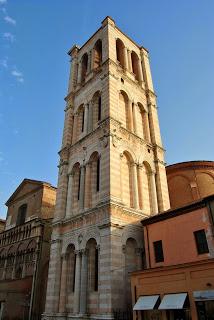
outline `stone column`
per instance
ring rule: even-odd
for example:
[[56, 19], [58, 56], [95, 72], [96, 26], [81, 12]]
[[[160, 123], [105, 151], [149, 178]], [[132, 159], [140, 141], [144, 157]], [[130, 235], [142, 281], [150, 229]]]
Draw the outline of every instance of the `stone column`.
[[141, 60], [142, 59], [138, 58], [138, 68], [139, 80], [142, 84], [143, 80], [143, 76], [142, 67]]
[[23, 263], [22, 274], [22, 278], [24, 278], [26, 273], [26, 255], [24, 255], [23, 258]]
[[85, 175], [85, 196], [84, 194], [85, 198], [84, 201], [85, 207], [86, 209], [90, 207], [90, 203], [91, 187], [91, 162], [89, 162], [86, 164]]
[[72, 213], [72, 195], [73, 179], [73, 175], [74, 177], [73, 173], [70, 173], [68, 177], [68, 189], [67, 194], [66, 211], [66, 218], [67, 218], [71, 217]]
[[87, 249], [86, 249], [82, 251], [82, 255], [81, 272], [81, 285], [80, 302], [80, 313], [82, 314], [86, 314], [87, 310], [87, 285], [88, 269], [87, 271], [88, 265], [88, 260], [87, 253], [88, 255]]
[[148, 112], [146, 111], [144, 111], [143, 117], [144, 121], [143, 122], [145, 132], [145, 136], [144, 138], [148, 141], [146, 142], [151, 142], [150, 130], [149, 123]]
[[75, 277], [75, 285], [74, 292], [73, 309], [74, 313], [78, 314], [79, 313], [80, 301], [80, 294], [81, 276], [81, 258], [80, 251], [76, 251], [76, 260]]
[[129, 99], [128, 104], [128, 114], [129, 128], [128, 128], [132, 133], [133, 131], [133, 120], [132, 107], [132, 103]]
[[152, 214], [154, 214], [158, 213], [158, 208], [157, 195], [156, 186], [155, 177], [155, 173], [153, 172], [151, 172], [149, 177], [150, 181], [151, 191], [152, 201], [152, 205], [153, 211], [152, 209]]
[[62, 313], [66, 312], [66, 304], [67, 288], [66, 284], [67, 280], [67, 255], [65, 254], [63, 254], [61, 260], [62, 258], [61, 276], [60, 294], [59, 301], [59, 312]]
[[12, 276], [12, 277], [10, 278], [15, 279], [16, 263], [17, 257], [17, 255], [15, 255], [13, 263]]
[[[54, 313], [58, 312], [58, 304], [60, 292], [60, 288], [61, 264], [61, 240], [57, 239], [51, 241], [50, 261], [49, 266], [48, 280], [47, 287], [46, 298], [46, 302], [45, 313]], [[53, 233], [52, 236], [53, 238]]]
[[91, 51], [89, 51], [88, 56], [88, 61], [87, 70], [87, 74], [89, 74], [91, 70]]
[[138, 209], [139, 207], [139, 202], [138, 189], [138, 185], [137, 170], [137, 166], [134, 162], [132, 165], [132, 179], [133, 195], [133, 202], [134, 208]]
[[74, 114], [73, 127], [72, 140], [72, 144], [74, 144], [76, 142], [77, 138], [77, 132], [78, 118], [78, 114], [76, 113]]
[[138, 105], [135, 103], [133, 103], [133, 126], [135, 134], [138, 134], [137, 119], [137, 111]]
[[84, 207], [84, 197], [85, 181], [85, 166], [82, 165], [80, 171], [80, 190], [79, 188], [80, 192], [79, 197], [80, 209], [83, 209]]
[[81, 78], [82, 68], [82, 64], [80, 60], [78, 64], [77, 77], [77, 84], [80, 84], [81, 82]]
[[86, 134], [88, 133], [88, 113], [89, 109], [88, 109], [89, 107], [87, 103], [84, 107], [84, 124], [83, 133]]
[[94, 67], [94, 49], [92, 49], [91, 54], [91, 71], [93, 71]]
[[62, 155], [59, 166], [58, 181], [57, 185], [58, 189], [57, 188], [56, 202], [54, 216], [54, 220], [56, 221], [61, 219], [65, 217], [66, 206], [67, 192], [68, 177], [67, 174], [68, 167], [68, 163], [67, 159], [63, 159], [63, 157]]
[[93, 103], [91, 100], [88, 105], [89, 110], [88, 113], [88, 131], [89, 133], [93, 131]]
[[7, 258], [5, 258], [3, 271], [2, 278], [1, 280], [5, 280], [6, 275], [7, 263]]
[[124, 66], [127, 71], [128, 68], [128, 58], [127, 53], [127, 49], [124, 45], [123, 51], [124, 61]]
[[62, 148], [63, 148], [71, 144], [72, 143], [73, 125], [73, 106], [72, 104], [68, 104], [65, 109], [65, 118], [63, 132], [62, 144]]
[[142, 179], [143, 171], [142, 173], [143, 169], [143, 165], [138, 165], [139, 183], [139, 206], [141, 210], [144, 210], [143, 199], [143, 177]]
[[128, 53], [128, 59], [129, 71], [132, 72], [133, 72], [132, 65], [131, 52], [129, 49], [127, 53]]

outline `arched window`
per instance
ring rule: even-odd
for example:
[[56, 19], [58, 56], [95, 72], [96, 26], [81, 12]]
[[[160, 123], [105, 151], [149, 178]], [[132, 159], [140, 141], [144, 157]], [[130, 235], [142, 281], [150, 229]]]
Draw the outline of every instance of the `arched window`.
[[95, 43], [94, 50], [94, 61], [93, 65], [94, 69], [96, 69], [100, 67], [102, 63], [102, 41], [100, 39]]
[[128, 96], [127, 95], [124, 91], [120, 91], [119, 96], [119, 108], [118, 113], [119, 119], [122, 124], [122, 126], [128, 129], [130, 129], [130, 125], [129, 112], [128, 108], [129, 108], [128, 100]]
[[123, 42], [119, 39], [117, 39], [116, 42], [116, 54], [117, 60], [124, 69], [125, 66], [124, 50], [124, 46]]
[[89, 160], [90, 166], [90, 173], [89, 186], [89, 190], [85, 191], [87, 192], [87, 206], [90, 207], [94, 206], [97, 202], [99, 199], [99, 193], [101, 184], [100, 183], [101, 176], [100, 175], [100, 170], [101, 172], [100, 165], [100, 158], [98, 153], [96, 152], [94, 152], [91, 156]]
[[93, 102], [92, 121], [93, 122], [92, 125], [93, 129], [95, 129], [97, 127], [98, 123], [102, 118], [102, 100], [100, 91], [97, 91], [93, 96], [92, 100]]
[[140, 80], [139, 69], [139, 58], [137, 54], [133, 51], [132, 50], [131, 56], [132, 64], [132, 68], [134, 75], [135, 73], [136, 80], [140, 81], [138, 80]]
[[140, 136], [148, 142], [152, 141], [151, 140], [150, 135], [150, 129], [149, 122], [148, 113], [145, 109], [141, 103], [138, 103], [136, 107], [137, 108], [136, 112], [136, 116], [138, 135]]
[[25, 222], [27, 210], [27, 204], [24, 204], [20, 206], [18, 210], [18, 213], [16, 223], [17, 226], [20, 225], [24, 224]]
[[81, 164], [77, 163], [73, 166], [72, 172], [71, 172], [73, 176], [72, 189], [72, 202], [71, 200], [72, 206], [72, 210], [76, 211], [79, 207], [80, 191], [80, 184], [81, 174], [80, 165]]
[[122, 198], [125, 205], [129, 207], [133, 207], [133, 177], [132, 166], [133, 160], [131, 156], [128, 152], [125, 151], [121, 159], [121, 166], [122, 188]]
[[85, 53], [82, 58], [82, 62], [81, 77], [81, 82], [84, 82], [86, 77], [88, 66], [88, 55], [89, 54]]
[[98, 291], [98, 258], [98, 251], [97, 244], [95, 239], [90, 239], [87, 243], [86, 248], [88, 251], [88, 285], [89, 291]]
[[76, 129], [76, 133], [74, 133], [76, 136], [77, 141], [81, 136], [82, 132], [83, 134], [84, 128], [84, 106], [83, 104], [79, 106], [77, 112], [77, 120], [76, 118], [77, 124]]

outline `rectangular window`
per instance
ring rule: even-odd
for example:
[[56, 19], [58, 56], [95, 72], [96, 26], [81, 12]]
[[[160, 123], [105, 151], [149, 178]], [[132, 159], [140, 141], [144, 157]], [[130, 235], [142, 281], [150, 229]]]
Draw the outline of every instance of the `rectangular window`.
[[162, 245], [162, 241], [161, 240], [153, 242], [154, 247], [155, 261], [158, 262], [163, 262], [164, 260], [163, 249]]
[[196, 244], [197, 248], [198, 254], [209, 253], [209, 251], [206, 237], [205, 230], [203, 229], [201, 230], [195, 231], [194, 234]]

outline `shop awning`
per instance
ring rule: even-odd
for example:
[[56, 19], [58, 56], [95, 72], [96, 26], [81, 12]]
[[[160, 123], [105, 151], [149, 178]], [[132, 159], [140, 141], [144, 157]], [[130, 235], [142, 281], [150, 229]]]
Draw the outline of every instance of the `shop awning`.
[[176, 294], [168, 294], [164, 296], [158, 309], [161, 310], [178, 309], [183, 309], [184, 304], [187, 297], [187, 293], [180, 293]]
[[195, 301], [205, 301], [214, 300], [214, 290], [205, 290], [203, 291], [194, 291], [193, 294]]
[[158, 300], [159, 296], [160, 295], [152, 295], [150, 296], [140, 296], [137, 301], [133, 308], [133, 310], [153, 310]]

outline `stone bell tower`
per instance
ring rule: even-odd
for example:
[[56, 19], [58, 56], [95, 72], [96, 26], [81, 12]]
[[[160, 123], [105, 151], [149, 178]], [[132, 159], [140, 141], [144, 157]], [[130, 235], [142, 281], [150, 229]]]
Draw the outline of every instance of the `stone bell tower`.
[[164, 151], [161, 140], [157, 111], [156, 100], [151, 77], [148, 52], [145, 48], [139, 46], [116, 26], [112, 18], [106, 17], [99, 28], [82, 47], [73, 46], [68, 54], [72, 57], [68, 93], [66, 97], [65, 121], [59, 167], [58, 186], [51, 250], [45, 313], [42, 319], [68, 319], [72, 318], [111, 319], [117, 310], [124, 311], [131, 306], [129, 271], [145, 268], [143, 234], [140, 222], [143, 218], [170, 208], [164, 161]]

